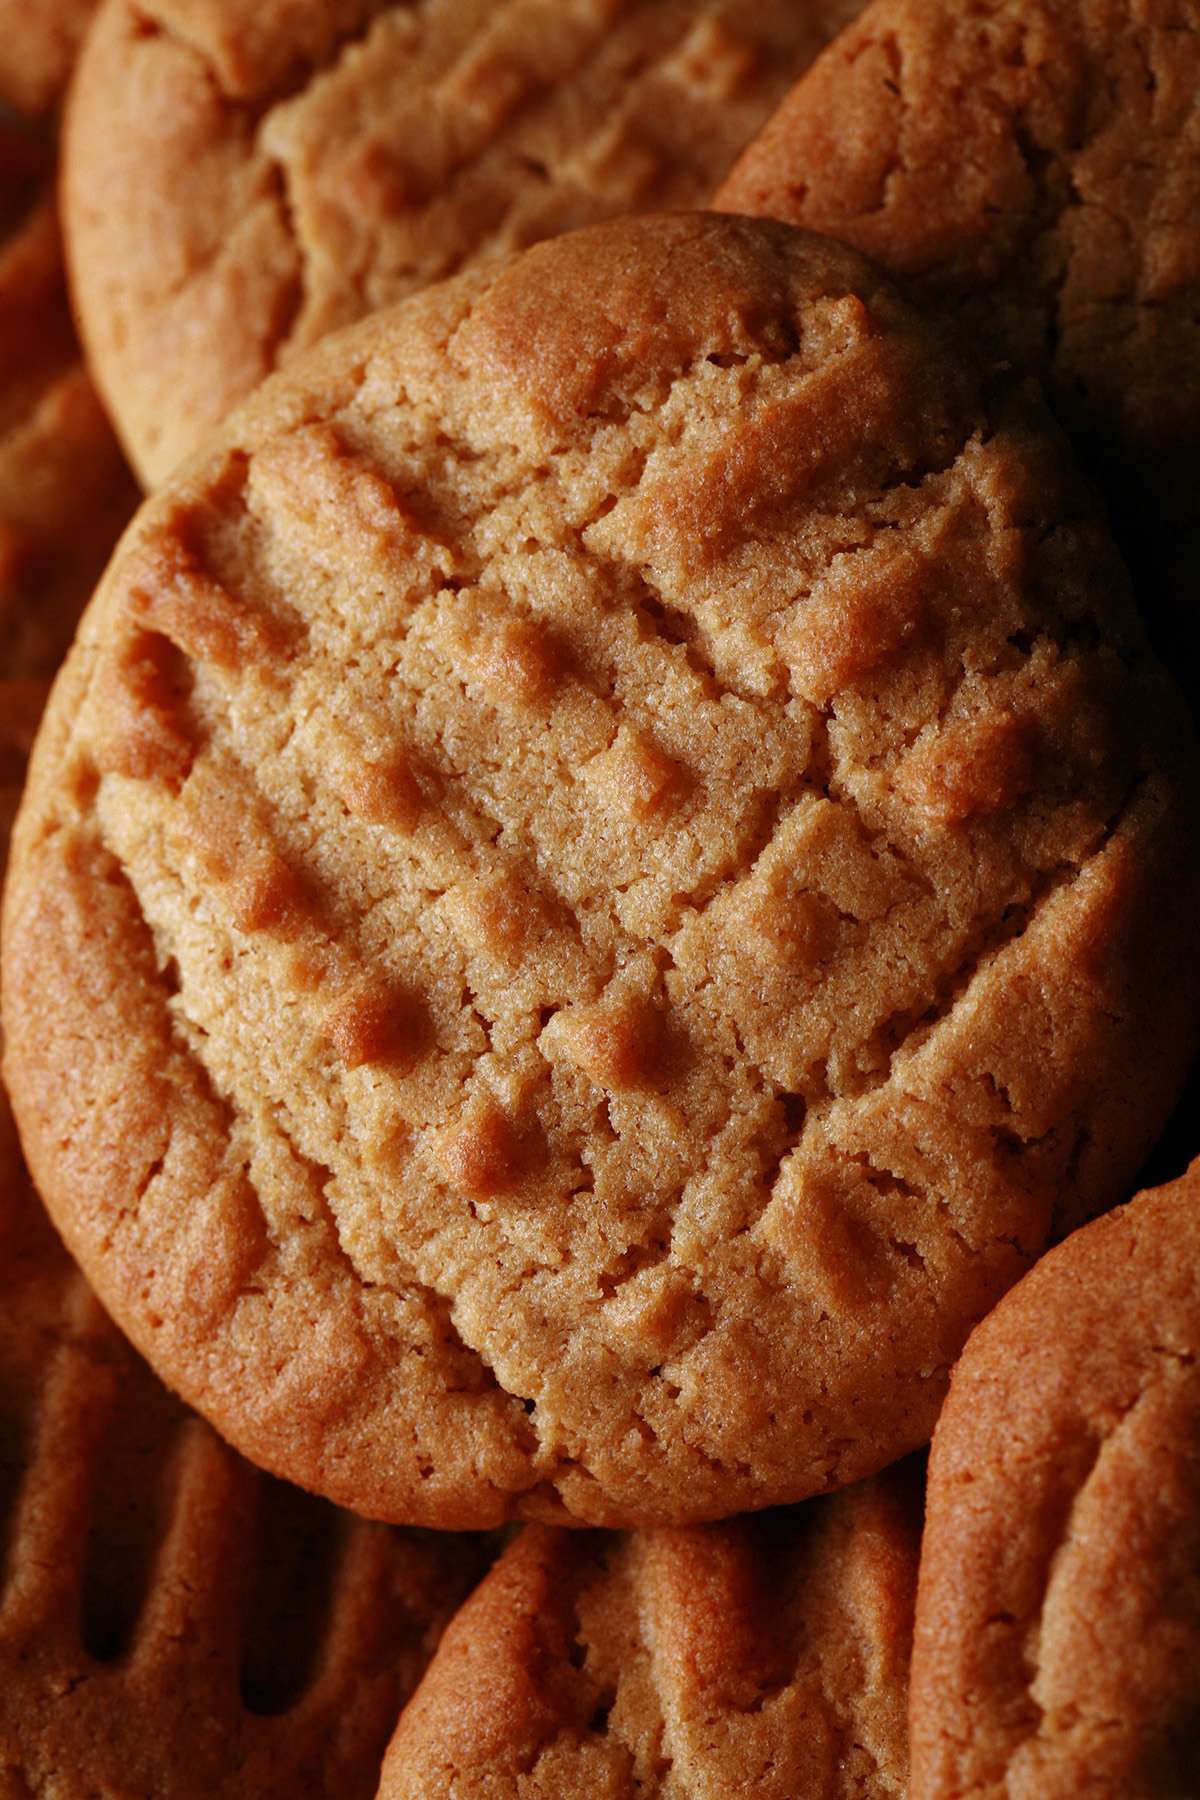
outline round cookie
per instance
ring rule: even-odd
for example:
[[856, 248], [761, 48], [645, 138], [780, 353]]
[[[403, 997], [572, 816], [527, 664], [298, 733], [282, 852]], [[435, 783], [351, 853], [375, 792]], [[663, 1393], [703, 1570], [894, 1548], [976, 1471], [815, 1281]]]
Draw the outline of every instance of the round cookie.
[[1056, 0], [875, 0], [817, 60], [718, 189], [715, 206], [783, 219], [858, 246], [932, 304], [950, 309], [986, 350], [1039, 377], [1083, 464], [1100, 481], [1158, 648], [1173, 669], [1183, 663], [1194, 710], [1200, 709], [1200, 552], [1200, 3]]
[[581, 1800], [600, 1792], [614, 1800], [654, 1800], [663, 1795], [753, 1795], [768, 1800], [818, 1793], [832, 1800], [902, 1800], [907, 1777], [907, 1680], [920, 1534], [920, 1470], [901, 1465], [874, 1480], [798, 1507], [710, 1525], [610, 1536], [529, 1525], [509, 1548], [449, 1626], [417, 1692], [404, 1711], [384, 1765], [378, 1800], [430, 1800], [470, 1794], [473, 1800]]
[[6, 892], [3, 990], [9, 1086], [38, 1185], [103, 1298], [157, 1368], [255, 1460], [371, 1514], [454, 1527], [518, 1516], [619, 1525], [711, 1519], [855, 1481], [926, 1440], [966, 1333], [1053, 1237], [1117, 1200], [1167, 1114], [1190, 1053], [1198, 1006], [1196, 757], [1176, 691], [1145, 649], [1116, 554], [1036, 395], [984, 384], [947, 329], [919, 314], [854, 252], [779, 225], [700, 214], [612, 221], [455, 279], [341, 334], [271, 381], [137, 518], [84, 621], [38, 738]]
[[1087, 1795], [1135, 1800], [1195, 1793], [1200, 1775], [1200, 1585], [1200, 1162], [1186, 1174], [1083, 1229], [1050, 1253], [973, 1334], [959, 1363], [933, 1443], [912, 1668], [912, 1800], [1004, 1794]]
[[616, 213], [701, 205], [819, 47], [861, 6], [861, 0], [409, 0], [277, 0], [108, 0], [98, 14], [76, 77], [64, 135], [64, 204], [73, 286], [91, 363], [134, 465], [151, 487], [271, 369], [330, 330], [471, 264]]
[[486, 1565], [487, 1544], [462, 1537], [404, 1532], [356, 1519], [252, 1469], [166, 1391], [110, 1324], [68, 1258], [28, 1186], [5, 1107], [0, 1192], [0, 1790], [6, 1795], [105, 1795], [107, 1800], [199, 1800], [235, 1792], [245, 1800], [370, 1800], [396, 1717], [428, 1661], [442, 1624]]

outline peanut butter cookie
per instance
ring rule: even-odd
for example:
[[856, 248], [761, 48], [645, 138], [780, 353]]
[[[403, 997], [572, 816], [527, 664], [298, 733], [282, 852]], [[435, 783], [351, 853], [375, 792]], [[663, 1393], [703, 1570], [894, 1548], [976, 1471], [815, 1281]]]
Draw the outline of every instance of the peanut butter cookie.
[[1182, 0], [876, 0], [813, 64], [716, 193], [714, 205], [822, 230], [867, 252], [927, 301], [954, 312], [983, 351], [1039, 377], [1085, 468], [1100, 482], [1160, 655], [1185, 674], [1194, 713], [1200, 710], [1200, 232], [1200, 2]]
[[80, 615], [139, 494], [80, 358], [65, 289], [54, 189], [54, 150], [26, 130], [0, 122], [0, 683], [27, 684], [54, 674]]
[[87, 23], [97, 0], [5, 0], [0, 0], [0, 99], [20, 113], [36, 117], [52, 110], [61, 100]]
[[920, 1530], [921, 1470], [902, 1464], [873, 1480], [797, 1507], [710, 1525], [611, 1536], [527, 1526], [451, 1624], [388, 1750], [378, 1800], [431, 1800], [468, 1794], [481, 1800], [581, 1800], [600, 1792], [614, 1800], [750, 1794], [769, 1800], [819, 1793], [831, 1800], [903, 1800], [907, 1774], [907, 1685]]
[[1004, 1794], [1095, 1795], [1098, 1800], [1156, 1800], [1197, 1792], [1200, 1766], [1200, 1162], [1183, 1176], [1081, 1230], [1043, 1259], [971, 1337], [957, 1370], [933, 1444], [912, 1675], [912, 1800]]
[[472, 263], [617, 213], [702, 204], [796, 77], [860, 0], [371, 0], [107, 0], [97, 17], [76, 78], [65, 138], [65, 213], [74, 284], [90, 360], [137, 471], [152, 486], [269, 371], [325, 333]]
[[983, 384], [949, 329], [917, 312], [855, 252], [784, 226], [701, 213], [611, 221], [463, 275], [335, 337], [269, 383], [137, 518], [87, 615], [36, 745], [6, 896], [4, 990], [8, 1078], [36, 1181], [106, 1303], [162, 1373], [254, 1459], [370, 1514], [453, 1527], [523, 1516], [613, 1525], [690, 1522], [795, 1499], [865, 1476], [926, 1440], [966, 1333], [1054, 1236], [1117, 1201], [1168, 1113], [1194, 1041], [1198, 990], [1196, 755], [1177, 692], [1145, 648], [1118, 556], [1036, 395]]

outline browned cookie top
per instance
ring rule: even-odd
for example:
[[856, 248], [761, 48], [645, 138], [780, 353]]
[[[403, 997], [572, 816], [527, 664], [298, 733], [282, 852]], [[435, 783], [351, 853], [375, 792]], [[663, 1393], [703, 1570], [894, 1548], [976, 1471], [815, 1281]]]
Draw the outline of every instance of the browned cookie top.
[[804, 1505], [713, 1526], [653, 1530], [620, 1537], [529, 1527], [509, 1549], [449, 1627], [419, 1690], [405, 1710], [384, 1766], [378, 1800], [517, 1800], [653, 1800], [683, 1793], [695, 1800], [745, 1793], [767, 1800], [819, 1794], [831, 1800], [901, 1800], [907, 1776], [906, 1693], [920, 1526], [920, 1472], [902, 1464], [880, 1478]]
[[1200, 1784], [1200, 1162], [1182, 1177], [1081, 1230], [1043, 1259], [973, 1335], [956, 1370], [932, 1452], [912, 1676], [912, 1800], [1031, 1795], [1047, 1800], [1084, 1794], [1103, 1800], [1155, 1800], [1197, 1793]]
[[106, 0], [77, 75], [66, 140], [66, 216], [75, 287], [92, 362], [134, 463], [148, 486], [158, 481], [267, 372], [329, 330], [474, 262], [616, 213], [701, 204], [795, 78], [862, 0], [337, 0]]
[[874, 0], [802, 78], [717, 192], [717, 206], [786, 219], [853, 243], [938, 305], [951, 305], [983, 344], [1043, 378], [1053, 405], [1080, 440], [1103, 433], [1093, 452], [1156, 452], [1200, 445], [1200, 8], [1193, 0]]
[[107, 1800], [203, 1800], [234, 1792], [244, 1800], [370, 1800], [395, 1718], [432, 1652], [440, 1627], [487, 1563], [484, 1541], [369, 1525], [251, 1469], [164, 1388], [110, 1324], [68, 1258], [29, 1188], [5, 1106], [0, 1191], [0, 1792], [15, 1797], [105, 1795]]
[[965, 1333], [1056, 1233], [1116, 1201], [1162, 1122], [1189, 1052], [1197, 1000], [1197, 780], [1177, 696], [1143, 646], [1113, 549], [1039, 404], [1021, 391], [986, 396], [946, 329], [921, 317], [853, 252], [781, 226], [705, 214], [623, 220], [543, 245], [378, 314], [276, 378], [139, 518], [87, 616], [37, 749], [7, 897], [4, 985], [9, 1073], [38, 1182], [104, 1297], [153, 1361], [254, 1458], [372, 1513], [459, 1526], [518, 1514], [626, 1525], [713, 1517], [850, 1482], [925, 1440]]

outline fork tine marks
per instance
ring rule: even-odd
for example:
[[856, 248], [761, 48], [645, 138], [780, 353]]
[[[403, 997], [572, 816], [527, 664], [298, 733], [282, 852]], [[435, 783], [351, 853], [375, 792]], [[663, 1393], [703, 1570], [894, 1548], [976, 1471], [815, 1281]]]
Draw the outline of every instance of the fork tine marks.
[[116, 1395], [117, 1371], [89, 1354], [84, 1346], [67, 1341], [50, 1355], [32, 1423], [30, 1450], [14, 1508], [7, 1576], [0, 1600], [0, 1636], [14, 1647], [33, 1641], [57, 1646], [57, 1653], [80, 1654], [80, 1599], [94, 1487]]
[[239, 1651], [248, 1592], [259, 1476], [201, 1421], [192, 1417], [185, 1422], [176, 1447], [175, 1489], [170, 1524], [155, 1567], [148, 1598], [135, 1632], [128, 1673], [132, 1683], [160, 1686], [169, 1691], [203, 1675], [207, 1692], [220, 1694], [231, 1718], [240, 1708], [238, 1692]]
[[[410, 1595], [397, 1575], [405, 1560], [392, 1528], [368, 1520], [352, 1521], [335, 1574], [324, 1638], [310, 1684], [292, 1712], [295, 1723], [334, 1717], [369, 1683], [376, 1691], [375, 1702], [397, 1713], [416, 1685], [428, 1661], [441, 1620], [431, 1623], [426, 1597]], [[453, 1608], [453, 1575], [445, 1581], [447, 1615]]]
[[322, 1641], [310, 1683], [294, 1708], [297, 1717], [334, 1710], [357, 1677], [352, 1671], [354, 1657], [362, 1657], [365, 1648], [383, 1652], [386, 1612], [391, 1593], [393, 1573], [388, 1550], [389, 1528], [366, 1521], [355, 1521], [349, 1530], [336, 1567]]

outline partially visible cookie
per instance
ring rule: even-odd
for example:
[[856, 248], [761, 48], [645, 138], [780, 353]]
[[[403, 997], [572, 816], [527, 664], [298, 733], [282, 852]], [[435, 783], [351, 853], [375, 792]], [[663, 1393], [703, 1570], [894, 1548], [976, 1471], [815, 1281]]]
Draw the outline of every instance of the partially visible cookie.
[[39, 116], [50, 111], [61, 101], [85, 28], [98, 0], [0, 0], [0, 100], [27, 116]]
[[28, 759], [50, 687], [49, 679], [35, 677], [0, 678], [0, 876], [6, 864], [12, 827], [23, 790]]
[[268, 372], [329, 330], [478, 261], [617, 213], [701, 204], [798, 74], [862, 0], [402, 0], [293, 0], [266, 9], [260, 0], [106, 0], [77, 73], [65, 138], [65, 213], [73, 281], [91, 364], [137, 471], [152, 486]]
[[1092, 432], [1139, 454], [1197, 444], [1200, 337], [1195, 324], [1200, 284], [1200, 7], [1195, 0], [1167, 0], [1151, 10], [1126, 0], [1084, 6], [1075, 0], [874, 1], [807, 72], [716, 193], [716, 206], [786, 219], [855, 244], [936, 304], [949, 305], [987, 347], [1042, 377], [1055, 409], [1081, 439]]
[[610, 1536], [527, 1526], [452, 1622], [387, 1751], [378, 1800], [589, 1800], [658, 1800], [658, 1796], [752, 1794], [761, 1800], [820, 1794], [828, 1800], [901, 1800], [907, 1789], [906, 1695], [921, 1516], [921, 1469], [901, 1464], [873, 1481], [797, 1507], [708, 1526]]
[[5, 1107], [0, 1188], [0, 1790], [5, 1796], [105, 1794], [107, 1800], [206, 1800], [235, 1792], [241, 1800], [370, 1800], [395, 1717], [428, 1661], [442, 1623], [486, 1565], [487, 1545], [466, 1538], [398, 1531], [356, 1519], [252, 1470], [165, 1389], [112, 1327], [62, 1248], [27, 1184]]
[[66, 294], [54, 193], [53, 149], [20, 128], [0, 123], [0, 681], [47, 678], [54, 673], [69, 643], [79, 615], [138, 499], [137, 489], [80, 359]]
[[687, 1522], [795, 1499], [865, 1476], [925, 1441], [966, 1333], [1054, 1236], [1119, 1199], [1170, 1109], [1192, 1049], [1200, 1000], [1196, 752], [1177, 693], [1145, 647], [1119, 557], [1037, 396], [983, 381], [948, 328], [918, 312], [856, 252], [783, 226], [707, 213], [620, 219], [475, 270], [335, 336], [267, 385], [138, 516], [87, 615], [40, 732], [6, 891], [4, 993], [8, 1077], [36, 1181], [105, 1302], [162, 1373], [257, 1461], [373, 1515], [458, 1527], [521, 1516], [612, 1525]]
[[1161, 654], [1186, 668], [1195, 709], [1200, 705], [1200, 312], [1200, 2], [1165, 0], [1149, 8], [1132, 0], [968, 0], [874, 0], [813, 65], [717, 191], [717, 207], [787, 220], [857, 245], [928, 301], [952, 310], [984, 351], [1038, 376], [1085, 465], [1100, 479]]
[[1182, 1177], [1081, 1230], [1043, 1259], [972, 1336], [956, 1371], [933, 1444], [912, 1673], [912, 1800], [957, 1800], [1001, 1794], [1152, 1800], [1197, 1793], [1200, 1774], [1200, 1162]]

